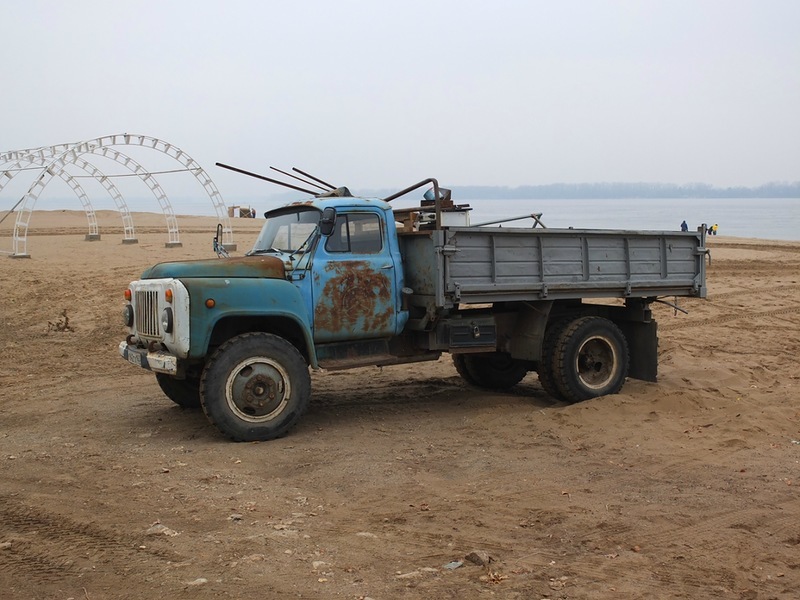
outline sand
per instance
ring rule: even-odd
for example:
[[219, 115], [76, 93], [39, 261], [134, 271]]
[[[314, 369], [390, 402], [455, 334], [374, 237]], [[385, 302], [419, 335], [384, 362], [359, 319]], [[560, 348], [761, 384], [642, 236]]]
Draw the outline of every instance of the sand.
[[[448, 357], [433, 363], [312, 374], [313, 396], [309, 411], [288, 436], [268, 443], [238, 444], [225, 440], [199, 412], [181, 410], [161, 394], [153, 376], [118, 357], [124, 286], [150, 264], [165, 260], [212, 257], [213, 218], [178, 217], [183, 247], [165, 249], [166, 229], [162, 215], [135, 214], [139, 244], [121, 244], [122, 226], [116, 213], [99, 213], [101, 241], [86, 242], [86, 217], [79, 211], [34, 212], [27, 247], [31, 259], [0, 258], [0, 592], [5, 599], [204, 598], [594, 598], [798, 598], [800, 578], [800, 243], [712, 237], [708, 300], [680, 300], [688, 315], [655, 305], [661, 335], [659, 382], [628, 381], [620, 394], [573, 405], [556, 402], [543, 392], [534, 373], [509, 393], [487, 393], [461, 381]], [[239, 255], [251, 245], [261, 220], [233, 220]], [[0, 250], [11, 250], [12, 217], [0, 226]], [[474, 550], [490, 555], [492, 562], [481, 567], [463, 559]]]

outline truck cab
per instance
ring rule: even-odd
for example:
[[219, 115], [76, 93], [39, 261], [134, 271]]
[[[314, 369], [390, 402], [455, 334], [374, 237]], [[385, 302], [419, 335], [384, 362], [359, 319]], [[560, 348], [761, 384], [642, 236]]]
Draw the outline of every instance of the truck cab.
[[401, 308], [404, 283], [403, 265], [390, 205], [382, 201], [351, 198], [337, 198], [290, 206], [265, 213], [267, 220], [249, 255], [271, 255], [280, 257], [288, 266], [288, 278], [298, 289], [305, 303], [315, 345], [353, 340], [391, 337], [402, 332], [409, 314]]

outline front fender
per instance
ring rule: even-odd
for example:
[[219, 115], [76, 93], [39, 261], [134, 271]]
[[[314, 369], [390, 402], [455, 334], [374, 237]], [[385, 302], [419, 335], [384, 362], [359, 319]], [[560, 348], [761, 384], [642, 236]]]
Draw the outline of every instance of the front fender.
[[[291, 283], [282, 279], [244, 278], [194, 278], [181, 280], [190, 293], [190, 341], [189, 356], [194, 357], [204, 357], [207, 353], [212, 333], [220, 320], [231, 317], [276, 317], [288, 319], [296, 323], [302, 333], [306, 345], [311, 366], [316, 369], [317, 363], [310, 320], [300, 291]], [[209, 308], [206, 303], [213, 299], [213, 307]]]

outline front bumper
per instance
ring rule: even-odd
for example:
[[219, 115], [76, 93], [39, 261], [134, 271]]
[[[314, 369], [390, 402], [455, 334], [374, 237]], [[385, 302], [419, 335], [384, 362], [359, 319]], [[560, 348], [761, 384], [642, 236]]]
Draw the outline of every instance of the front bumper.
[[172, 375], [176, 375], [178, 371], [178, 360], [176, 356], [164, 351], [157, 351], [153, 352], [130, 345], [123, 341], [119, 345], [119, 354], [126, 360], [132, 364], [152, 371], [164, 373]]

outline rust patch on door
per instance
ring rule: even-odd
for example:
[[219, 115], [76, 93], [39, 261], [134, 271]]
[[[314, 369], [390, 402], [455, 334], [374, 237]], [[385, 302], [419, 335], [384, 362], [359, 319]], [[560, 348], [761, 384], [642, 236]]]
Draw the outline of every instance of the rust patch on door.
[[395, 312], [393, 303], [391, 282], [385, 273], [374, 270], [367, 261], [347, 261], [331, 263], [325, 266], [327, 278], [315, 310], [315, 328], [317, 332], [326, 331], [332, 334], [347, 333], [360, 337], [369, 336], [370, 332], [379, 335], [384, 334], [392, 325], [391, 320]]

